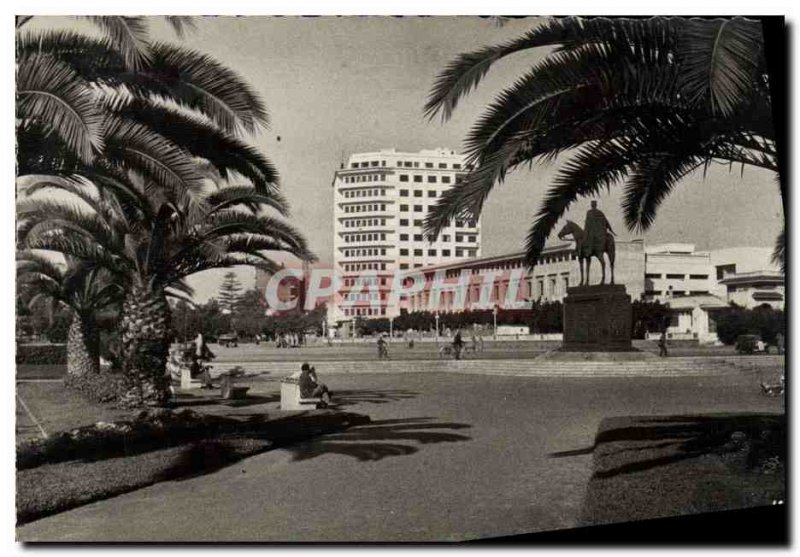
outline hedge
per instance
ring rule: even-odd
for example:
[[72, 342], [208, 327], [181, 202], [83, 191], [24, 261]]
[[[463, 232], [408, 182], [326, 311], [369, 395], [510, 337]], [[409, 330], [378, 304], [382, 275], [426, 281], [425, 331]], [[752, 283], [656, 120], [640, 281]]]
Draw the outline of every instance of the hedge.
[[16, 352], [16, 362], [19, 366], [21, 364], [34, 365], [66, 365], [67, 359], [66, 344], [41, 344], [39, 345], [18, 345]]

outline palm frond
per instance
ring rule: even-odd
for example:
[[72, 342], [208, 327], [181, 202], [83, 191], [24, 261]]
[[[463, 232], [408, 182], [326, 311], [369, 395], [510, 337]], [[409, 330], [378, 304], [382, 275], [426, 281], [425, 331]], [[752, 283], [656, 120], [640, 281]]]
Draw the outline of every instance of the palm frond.
[[169, 98], [180, 104], [202, 113], [222, 129], [230, 133], [235, 133], [240, 129], [251, 134], [261, 125], [268, 126], [268, 114], [265, 106], [257, 94], [243, 78], [211, 57], [194, 50], [165, 43], [154, 43], [151, 47], [153, 57], [150, 65], [144, 75], [160, 82], [163, 86], [160, 92], [167, 94]]
[[197, 196], [201, 193], [204, 186], [202, 177], [198, 172], [193, 159], [177, 145], [145, 126], [122, 118], [111, 118], [107, 130], [107, 153], [120, 165], [144, 176], [168, 192], [172, 201], [176, 203], [186, 203], [195, 207], [199, 202]]
[[772, 262], [780, 266], [781, 273], [785, 274], [786, 264], [786, 246], [785, 225], [776, 240], [775, 248], [772, 255]]
[[258, 191], [275, 197], [274, 207], [284, 214], [287, 210], [286, 201], [279, 195], [278, 174], [272, 163], [256, 149], [232, 135], [193, 115], [166, 107], [144, 102], [133, 102], [120, 114], [143, 125], [180, 146], [193, 155], [207, 160], [223, 178], [228, 179], [234, 172], [250, 181]]
[[694, 19], [684, 23], [681, 34], [682, 47], [678, 56], [681, 69], [680, 86], [689, 101], [695, 103], [709, 103], [712, 113], [718, 113], [724, 116], [730, 115], [738, 104], [745, 102], [752, 96], [754, 87], [761, 81], [758, 71], [762, 66], [760, 59], [763, 55], [763, 37], [760, 23], [741, 18], [708, 20]]
[[148, 42], [148, 27], [146, 18], [139, 16], [83, 16], [107, 33], [115, 47], [121, 54], [128, 68], [135, 71], [143, 69], [151, 60]]
[[57, 135], [72, 152], [84, 162], [91, 162], [96, 151], [103, 149], [103, 127], [102, 114], [95, 108], [94, 95], [89, 84], [68, 66], [54, 58], [46, 55], [31, 54], [19, 58], [17, 66], [17, 119], [24, 121], [37, 123], [45, 132]]
[[187, 33], [196, 30], [196, 18], [192, 16], [164, 16], [164, 18], [174, 31], [179, 38], [183, 38]]
[[250, 186], [238, 186], [234, 185], [221, 188], [208, 194], [205, 199], [210, 208], [211, 213], [230, 208], [244, 207], [255, 214], [263, 207], [270, 207], [285, 215], [287, 205], [280, 196], [277, 200], [275, 195], [267, 195], [254, 191]]

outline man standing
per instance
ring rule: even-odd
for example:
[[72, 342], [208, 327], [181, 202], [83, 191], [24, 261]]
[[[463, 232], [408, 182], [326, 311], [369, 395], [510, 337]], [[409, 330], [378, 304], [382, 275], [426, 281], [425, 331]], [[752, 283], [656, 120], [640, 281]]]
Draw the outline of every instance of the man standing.
[[605, 245], [606, 231], [614, 235], [615, 234], [603, 212], [597, 208], [597, 200], [591, 201], [591, 207], [586, 214], [584, 230], [585, 237], [584, 246], [584, 253], [587, 255], [593, 253], [602, 253]]

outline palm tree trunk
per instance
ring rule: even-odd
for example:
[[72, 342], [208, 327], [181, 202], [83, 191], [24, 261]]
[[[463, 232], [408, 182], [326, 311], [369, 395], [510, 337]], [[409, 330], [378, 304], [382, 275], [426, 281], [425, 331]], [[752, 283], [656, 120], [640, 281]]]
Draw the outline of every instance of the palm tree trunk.
[[75, 313], [68, 332], [67, 345], [67, 373], [71, 378], [79, 377], [91, 373], [98, 373], [100, 369], [99, 362], [99, 332], [92, 318]]
[[169, 337], [170, 311], [163, 289], [151, 289], [145, 286], [133, 285], [123, 304], [120, 326], [122, 345], [123, 369], [126, 381], [126, 392], [121, 396], [120, 403], [128, 407], [165, 405], [169, 398], [169, 379], [165, 375], [169, 346]]

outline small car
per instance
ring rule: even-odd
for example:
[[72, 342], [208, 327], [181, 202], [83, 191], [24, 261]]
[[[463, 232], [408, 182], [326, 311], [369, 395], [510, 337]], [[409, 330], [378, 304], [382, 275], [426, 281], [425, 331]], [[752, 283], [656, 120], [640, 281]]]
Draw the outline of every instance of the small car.
[[234, 333], [227, 334], [223, 334], [218, 337], [218, 344], [225, 347], [238, 347], [238, 336]]

